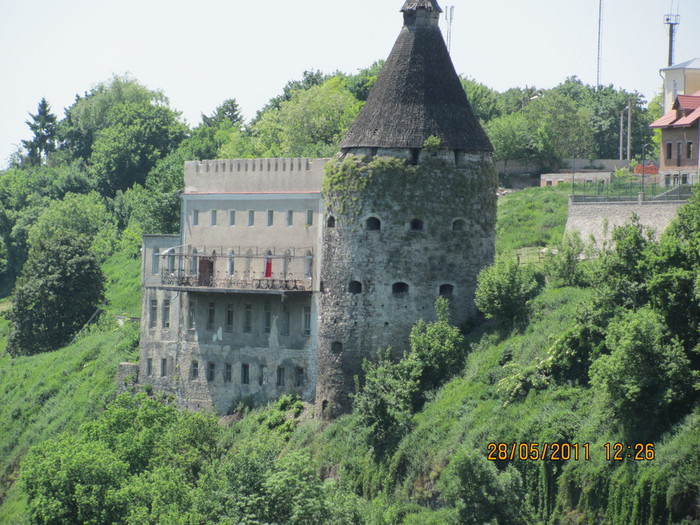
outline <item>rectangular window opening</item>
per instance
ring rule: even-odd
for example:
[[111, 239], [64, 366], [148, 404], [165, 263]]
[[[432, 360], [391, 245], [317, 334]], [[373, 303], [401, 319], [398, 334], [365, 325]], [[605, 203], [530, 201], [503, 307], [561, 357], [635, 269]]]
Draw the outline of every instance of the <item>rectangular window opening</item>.
[[245, 304], [244, 327], [244, 333], [252, 333], [252, 304]]
[[211, 226], [216, 226], [217, 224], [217, 210], [212, 210], [211, 213]]
[[258, 384], [261, 386], [267, 384], [266, 375], [267, 371], [267, 367], [264, 365], [260, 365], [259, 368]]
[[272, 210], [268, 210], [267, 213], [267, 226], [273, 226], [274, 218], [274, 211]]
[[304, 307], [303, 314], [303, 336], [310, 336], [311, 332], [311, 307]]
[[271, 323], [272, 321], [271, 308], [270, 304], [265, 304], [264, 306], [263, 325], [264, 333], [269, 334], [271, 331]]
[[232, 304], [228, 304], [226, 307], [226, 311], [225, 330], [227, 332], [233, 332], [234, 322], [234, 309]]
[[313, 210], [307, 210], [306, 215], [306, 226], [312, 226], [313, 224]]
[[255, 218], [255, 214], [254, 210], [249, 210], [248, 213], [248, 226], [250, 227], [254, 226]]
[[163, 312], [162, 327], [165, 328], [169, 328], [170, 326], [170, 301], [171, 300], [167, 299], [163, 301]]
[[216, 307], [215, 303], [211, 302], [208, 305], [207, 328], [207, 330], [212, 330], [214, 329], [216, 313]]
[[229, 213], [229, 225], [231, 226], [235, 226], [236, 222], [236, 214], [235, 210], [230, 210]]
[[224, 382], [228, 382], [227, 383], [232, 381], [232, 366], [229, 362], [225, 364], [224, 375]]
[[188, 302], [188, 330], [195, 330], [196, 308], [196, 299], [190, 298]]
[[167, 376], [167, 358], [162, 358], [161, 361], [161, 368], [160, 373], [161, 377], [163, 377]]
[[284, 387], [285, 385], [285, 368], [283, 367], [278, 367], [277, 370], [277, 381], [276, 386], [279, 387]]
[[293, 212], [292, 210], [288, 210], [286, 214], [286, 226], [293, 226]]
[[192, 223], [193, 226], [198, 226], [199, 222], [199, 211], [197, 210], [193, 210]]
[[295, 385], [296, 387], [300, 387], [304, 386], [304, 368], [300, 367], [296, 367], [295, 370]]
[[146, 375], [150, 377], [151, 375], [152, 377], [152, 358], [147, 358], [146, 363]]
[[195, 380], [198, 379], [199, 371], [199, 365], [198, 361], [194, 360], [193, 360], [191, 364], [191, 370], [190, 375], [191, 379]]
[[250, 380], [249, 375], [249, 365], [245, 363], [241, 365], [241, 380], [242, 384], [249, 384]]
[[207, 381], [214, 381], [215, 379], [216, 364], [213, 362], [208, 362], [207, 367]]
[[155, 328], [157, 325], [158, 303], [157, 299], [152, 299], [150, 302], [149, 328]]

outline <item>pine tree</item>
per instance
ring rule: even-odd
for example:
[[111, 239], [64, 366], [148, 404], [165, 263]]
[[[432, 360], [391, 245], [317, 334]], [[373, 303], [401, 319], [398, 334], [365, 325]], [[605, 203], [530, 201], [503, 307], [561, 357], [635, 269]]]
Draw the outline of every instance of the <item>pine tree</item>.
[[27, 152], [26, 160], [31, 165], [39, 165], [47, 159], [49, 154], [56, 150], [56, 143], [57, 120], [55, 115], [51, 113], [51, 108], [45, 98], [42, 98], [38, 105], [37, 115], [30, 114], [31, 120], [25, 121], [34, 134], [34, 138], [21, 142]]

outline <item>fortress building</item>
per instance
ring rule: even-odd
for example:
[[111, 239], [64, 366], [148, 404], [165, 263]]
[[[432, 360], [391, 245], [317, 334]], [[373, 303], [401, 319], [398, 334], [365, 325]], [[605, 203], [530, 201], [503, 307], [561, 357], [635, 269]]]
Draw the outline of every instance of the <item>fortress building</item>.
[[342, 143], [339, 155], [333, 159], [257, 159], [186, 162], [180, 235], [144, 235], [143, 254], [143, 304], [140, 363], [120, 368], [120, 380], [152, 385], [155, 391], [173, 394], [181, 406], [224, 413], [245, 397], [260, 403], [290, 392], [317, 403], [317, 414], [330, 418], [349, 409], [355, 375], [361, 375], [362, 358], [374, 358], [379, 348], [407, 349], [411, 326], [419, 319], [434, 319], [434, 303], [440, 295], [450, 297], [454, 323], [462, 323], [475, 313], [473, 301], [477, 274], [494, 256], [496, 201], [496, 175], [491, 159], [492, 148], [469, 105], [438, 27], [440, 8], [435, 0], [406, 0], [402, 10], [405, 25], [364, 106]]

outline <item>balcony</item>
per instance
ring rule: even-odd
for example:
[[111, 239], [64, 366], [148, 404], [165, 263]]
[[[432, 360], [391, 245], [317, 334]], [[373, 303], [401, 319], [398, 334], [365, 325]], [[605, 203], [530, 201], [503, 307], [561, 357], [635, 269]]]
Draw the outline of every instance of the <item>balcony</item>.
[[310, 293], [313, 289], [313, 256], [309, 250], [303, 255], [292, 255], [291, 250], [286, 250], [280, 255], [275, 255], [271, 249], [264, 255], [236, 255], [233, 249], [227, 255], [218, 255], [215, 250], [208, 253], [204, 250], [197, 251], [193, 249], [186, 253], [163, 253], [154, 258], [154, 271], [151, 277], [146, 279], [146, 285], [154, 285], [159, 288], [193, 292], [218, 293], [265, 293], [269, 294]]

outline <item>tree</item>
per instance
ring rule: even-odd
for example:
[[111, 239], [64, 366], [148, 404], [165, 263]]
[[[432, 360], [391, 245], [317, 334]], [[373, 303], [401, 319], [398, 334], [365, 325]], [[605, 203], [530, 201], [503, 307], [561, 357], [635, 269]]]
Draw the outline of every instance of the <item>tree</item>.
[[105, 523], [119, 523], [129, 503], [118, 493], [127, 473], [126, 465], [101, 443], [87, 442], [71, 437], [66, 437], [59, 441], [47, 441], [32, 449], [23, 460], [20, 482], [29, 499], [29, 512], [33, 523], [48, 524]]
[[539, 290], [539, 285], [535, 277], [534, 269], [530, 266], [522, 266], [513, 258], [498, 258], [493, 265], [482, 270], [477, 277], [477, 285], [475, 299], [476, 306], [488, 318], [495, 318], [506, 324], [512, 324], [522, 320], [528, 311], [528, 301], [536, 296]]
[[619, 420], [623, 428], [631, 435], [653, 438], [660, 431], [686, 413], [691, 405], [688, 401], [693, 390], [693, 385], [698, 379], [698, 373], [691, 371], [690, 364], [680, 344], [669, 337], [661, 317], [646, 305], [638, 311], [628, 311], [619, 318], [611, 322], [607, 330], [606, 345], [612, 353], [598, 358], [591, 367], [591, 384], [594, 391], [599, 391], [603, 397], [603, 403]]
[[347, 89], [354, 95], [356, 99], [363, 102], [367, 100], [370, 91], [376, 81], [379, 74], [384, 65], [385, 61], [383, 60], [379, 60], [375, 62], [368, 68], [361, 69], [358, 74], [349, 76], [347, 79]]
[[467, 96], [467, 98], [476, 116], [483, 123], [487, 123], [493, 119], [501, 115], [498, 105], [498, 94], [494, 90], [483, 84], [469, 78], [460, 77], [461, 84]]
[[493, 119], [487, 124], [486, 129], [488, 135], [494, 148], [494, 160], [499, 161], [504, 161], [504, 166], [505, 174], [508, 175], [508, 162], [512, 160], [525, 160], [533, 157], [534, 149], [529, 122], [523, 114], [518, 112], [501, 116]]
[[360, 104], [347, 89], [344, 80], [340, 75], [329, 79], [320, 85], [316, 85], [306, 90], [296, 90], [289, 100], [280, 103], [280, 111], [266, 111], [251, 128], [259, 153], [263, 156], [317, 157], [330, 156], [337, 152], [339, 141], [350, 126], [359, 112]]
[[34, 115], [30, 114], [31, 120], [26, 122], [35, 136], [29, 140], [23, 140], [22, 144], [27, 151], [27, 161], [30, 166], [38, 165], [46, 161], [49, 155], [55, 151], [56, 147], [57, 123], [56, 116], [51, 113], [50, 106], [44, 97], [42, 98], [38, 105], [37, 113]]
[[104, 277], [96, 257], [90, 250], [90, 240], [69, 232], [61, 232], [50, 238], [40, 238], [32, 245], [27, 262], [16, 285], [12, 300], [13, 305], [7, 316], [11, 324], [8, 339], [8, 351], [13, 355], [30, 355], [58, 348], [69, 342], [71, 337], [90, 319], [103, 299], [104, 291]]
[[95, 192], [85, 194], [77, 194], [69, 193], [61, 200], [54, 200], [41, 213], [36, 222], [30, 229], [28, 233], [28, 244], [30, 248], [44, 239], [51, 239], [62, 233], [70, 234], [84, 238], [90, 243], [91, 251], [99, 257], [103, 258], [111, 254], [115, 247], [118, 234], [116, 222], [114, 216], [108, 211], [103, 198]]
[[241, 112], [240, 107], [235, 99], [227, 99], [215, 109], [211, 116], [202, 115], [202, 124], [207, 127], [219, 127], [223, 125], [238, 127], [240, 127], [243, 122], [243, 118]]
[[448, 378], [459, 370], [464, 361], [464, 338], [458, 328], [449, 324], [449, 300], [441, 296], [436, 302], [437, 320], [429, 323], [419, 320], [413, 327], [410, 334], [411, 355], [420, 362], [420, 391], [425, 392], [438, 387]]

